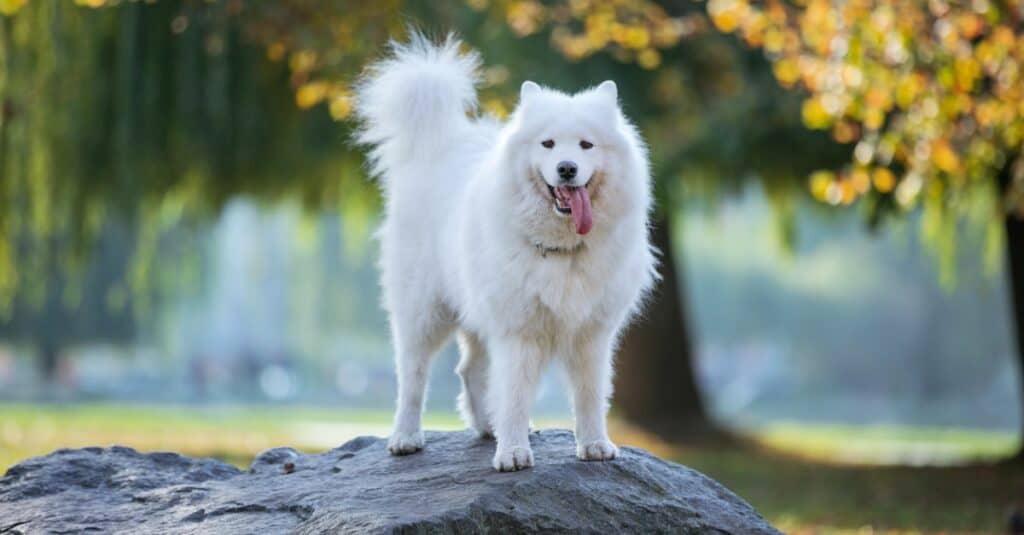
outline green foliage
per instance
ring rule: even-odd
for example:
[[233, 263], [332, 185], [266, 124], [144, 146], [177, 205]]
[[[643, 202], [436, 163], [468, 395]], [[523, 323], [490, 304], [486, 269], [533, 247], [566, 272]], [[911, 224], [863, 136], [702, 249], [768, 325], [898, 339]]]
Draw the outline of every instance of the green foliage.
[[[242, 194], [262, 199], [296, 198], [309, 208], [333, 207], [359, 199], [361, 206], [375, 207], [378, 197], [361, 173], [361, 157], [345, 145], [348, 129], [321, 114], [296, 111], [287, 67], [266, 60], [264, 48], [253, 44], [262, 17], [277, 19], [278, 12], [270, 8], [250, 14], [238, 10], [238, 2], [194, 2], [128, 3], [93, 9], [58, 0], [43, 0], [26, 4], [10, 16], [0, 16], [0, 229], [0, 322], [21, 336], [42, 337], [43, 333], [29, 326], [55, 325], [56, 304], [65, 303], [69, 314], [83, 302], [112, 304], [88, 310], [109, 310], [112, 322], [124, 326], [123, 310], [142, 312], [150, 301], [169, 289], [158, 283], [196, 259], [177, 249], [189, 243], [195, 224], [217, 214], [226, 201]], [[131, 265], [115, 267], [98, 247], [102, 236], [119, 228], [117, 250]], [[101, 285], [94, 278], [76, 283], [76, 276], [106, 267]], [[120, 337], [125, 329], [89, 328], [94, 336]], [[52, 327], [44, 335], [59, 345], [67, 340]]]

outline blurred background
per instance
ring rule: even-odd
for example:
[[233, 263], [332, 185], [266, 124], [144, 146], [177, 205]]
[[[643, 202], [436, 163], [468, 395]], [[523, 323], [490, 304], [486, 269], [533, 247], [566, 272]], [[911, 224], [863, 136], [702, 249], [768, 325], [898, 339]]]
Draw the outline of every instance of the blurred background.
[[[319, 452], [362, 434], [387, 435], [395, 389], [386, 319], [380, 308], [373, 233], [381, 217], [381, 199], [352, 143], [352, 86], [364, 66], [412, 26], [440, 35], [454, 30], [486, 59], [480, 83], [482, 112], [502, 117], [512, 109], [524, 78], [569, 91], [616, 79], [623, 105], [650, 143], [657, 200], [653, 237], [665, 254], [662, 283], [645, 319], [628, 331], [620, 353], [612, 418], [613, 438], [700, 469], [739, 493], [786, 533], [1003, 532], [1024, 504], [1020, 333], [1024, 316], [1024, 4], [1018, 1], [824, 1], [478, 0], [342, 2], [307, 0], [249, 1], [0, 0], [0, 470], [59, 447], [117, 444], [219, 457], [244, 467], [262, 449], [283, 444]], [[429, 428], [458, 429], [454, 348], [448, 346], [434, 365], [426, 421]], [[572, 425], [559, 376], [550, 375], [541, 389], [535, 419], [541, 427]]]

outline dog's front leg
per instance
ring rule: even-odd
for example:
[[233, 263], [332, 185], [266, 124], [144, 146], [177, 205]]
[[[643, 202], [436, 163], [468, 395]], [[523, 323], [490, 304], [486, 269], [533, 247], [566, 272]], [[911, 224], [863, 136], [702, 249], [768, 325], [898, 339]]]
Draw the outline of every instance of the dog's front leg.
[[497, 442], [496, 452], [493, 461], [494, 469], [501, 471], [514, 471], [534, 466], [533, 454], [529, 444], [529, 415], [544, 362], [543, 351], [535, 344], [518, 338], [504, 338], [490, 341], [489, 349], [492, 356], [488, 386], [489, 401]]
[[614, 459], [619, 450], [607, 435], [606, 420], [612, 388], [612, 367], [611, 363], [613, 350], [612, 333], [608, 332], [581, 338], [569, 356], [567, 371], [572, 386], [577, 448], [577, 457], [582, 460], [599, 461]]

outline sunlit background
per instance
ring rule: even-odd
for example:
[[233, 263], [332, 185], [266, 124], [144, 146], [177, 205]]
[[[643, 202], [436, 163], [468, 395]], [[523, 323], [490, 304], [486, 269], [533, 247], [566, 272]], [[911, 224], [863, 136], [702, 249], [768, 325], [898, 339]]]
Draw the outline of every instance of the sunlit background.
[[[1024, 506], [1019, 327], [1024, 309], [1024, 166], [1024, 5], [1019, 2], [771, 1], [481, 0], [429, 2], [0, 0], [0, 469], [60, 447], [117, 444], [222, 458], [244, 467], [260, 450], [282, 444], [318, 452], [362, 434], [387, 435], [396, 386], [376, 270], [381, 200], [351, 142], [352, 86], [362, 68], [412, 25], [439, 35], [453, 29], [484, 56], [480, 108], [501, 118], [513, 108], [524, 78], [570, 91], [614, 78], [626, 109], [650, 143], [656, 186], [655, 240], [665, 254], [664, 289], [623, 343], [612, 418], [613, 437], [702, 470], [743, 496], [785, 532], [1004, 532], [1010, 514]], [[455, 349], [447, 346], [434, 364], [426, 420], [428, 428], [457, 430]], [[571, 414], [559, 375], [543, 382], [535, 412], [539, 426], [571, 426]]]

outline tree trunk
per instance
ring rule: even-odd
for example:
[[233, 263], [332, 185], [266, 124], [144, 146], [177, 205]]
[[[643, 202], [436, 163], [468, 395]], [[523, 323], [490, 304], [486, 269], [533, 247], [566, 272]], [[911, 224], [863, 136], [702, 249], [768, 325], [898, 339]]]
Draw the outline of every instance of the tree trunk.
[[[1019, 401], [1024, 405], [1024, 220], [1008, 210], [1004, 220], [1005, 235], [1007, 258], [1007, 283], [1010, 294], [1011, 307], [1010, 314], [1014, 330], [1018, 376]], [[1013, 158], [1009, 158], [1007, 163], [999, 174], [1000, 191], [1005, 194], [1007, 189], [1011, 185]], [[1024, 463], [1024, 441], [1014, 457], [1015, 461]], [[1022, 408], [1022, 428], [1020, 432], [1024, 437], [1024, 408]]]
[[[1024, 335], [1024, 221], [1012, 214], [1008, 214], [1005, 219], [1005, 228], [1008, 265], [1008, 287], [1011, 297], [1011, 316], [1016, 342], [1016, 357], [1018, 365], [1018, 384], [1020, 399], [1024, 403], [1024, 345], [1021, 340]], [[1018, 460], [1024, 461], [1024, 443], [1016, 455]], [[1022, 424], [1024, 424], [1024, 409], [1022, 409]], [[1020, 431], [1024, 437], [1024, 427]]]
[[[1005, 218], [1005, 228], [1008, 265], [1008, 287], [1011, 297], [1011, 316], [1016, 342], [1016, 357], [1018, 365], [1018, 385], [1020, 401], [1024, 403], [1024, 344], [1021, 339], [1024, 335], [1024, 221], [1012, 214], [1007, 214]], [[1024, 462], [1024, 442], [1015, 457], [1017, 461]], [[1022, 409], [1022, 426], [1021, 433], [1024, 437], [1024, 409]]]
[[659, 271], [662, 278], [646, 306], [643, 316], [630, 327], [623, 338], [617, 358], [614, 406], [629, 420], [657, 433], [669, 436], [710, 432], [713, 428], [707, 415], [697, 382], [693, 362], [693, 349], [689, 329], [685, 320], [679, 269], [675, 264], [669, 222], [665, 220], [654, 221], [651, 233], [652, 242], [662, 253]]
[[40, 377], [45, 384], [51, 385], [56, 383], [58, 369], [60, 362], [60, 350], [58, 346], [48, 341], [43, 341], [38, 344], [38, 361]]

